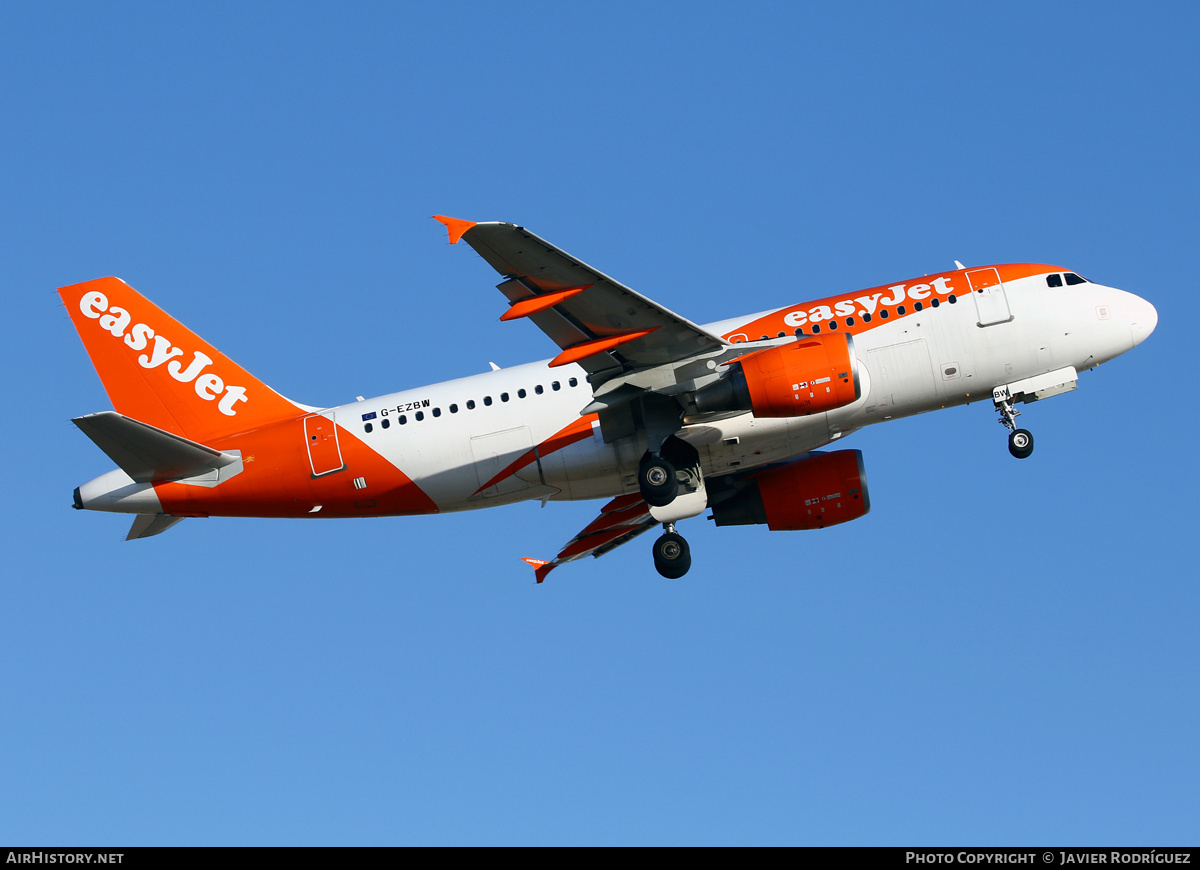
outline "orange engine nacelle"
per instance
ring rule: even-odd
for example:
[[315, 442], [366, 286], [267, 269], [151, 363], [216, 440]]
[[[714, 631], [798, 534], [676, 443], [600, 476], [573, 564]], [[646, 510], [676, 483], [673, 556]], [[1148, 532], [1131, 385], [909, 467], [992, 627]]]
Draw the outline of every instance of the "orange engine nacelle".
[[790, 343], [751, 353], [728, 363], [732, 371], [719, 381], [695, 392], [695, 401], [699, 412], [738, 410], [751, 410], [757, 417], [790, 417], [807, 415], [848, 405], [860, 397], [861, 391], [853, 340], [849, 333], [807, 336]]
[[869, 499], [861, 452], [857, 450], [844, 450], [831, 453], [811, 453], [801, 459], [768, 469], [742, 481], [722, 500], [713, 499], [713, 518], [717, 525], [767, 524], [770, 530], [805, 530], [823, 528], [857, 519], [869, 512]]

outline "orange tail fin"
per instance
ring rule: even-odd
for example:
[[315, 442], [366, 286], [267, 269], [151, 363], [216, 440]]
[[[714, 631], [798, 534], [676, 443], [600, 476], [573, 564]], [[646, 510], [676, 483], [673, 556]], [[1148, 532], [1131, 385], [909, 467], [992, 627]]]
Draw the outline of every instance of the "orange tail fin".
[[60, 288], [60, 295], [116, 411], [150, 425], [201, 442], [254, 428], [263, 424], [302, 413], [304, 409], [274, 391], [117, 278], [109, 277]]

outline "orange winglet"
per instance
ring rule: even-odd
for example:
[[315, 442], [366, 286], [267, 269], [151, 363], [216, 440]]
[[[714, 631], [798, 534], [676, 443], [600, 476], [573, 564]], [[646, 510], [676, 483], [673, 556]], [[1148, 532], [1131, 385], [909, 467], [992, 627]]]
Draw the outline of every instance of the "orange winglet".
[[441, 215], [434, 215], [433, 218], [442, 223], [447, 227], [450, 244], [456, 244], [468, 230], [476, 226], [476, 222], [453, 218]]
[[594, 285], [590, 284], [525, 298], [513, 303], [510, 308], [500, 317], [500, 321], [508, 321], [528, 316], [558, 304], [584, 291]]
[[555, 367], [569, 364], [612, 349], [620, 345], [645, 336], [659, 328], [652, 328], [590, 340], [572, 346], [564, 350], [549, 363], [549, 367]]
[[526, 557], [522, 557], [523, 561], [535, 568], [536, 583], [542, 583], [548, 573], [556, 567], [554, 563], [543, 560]]

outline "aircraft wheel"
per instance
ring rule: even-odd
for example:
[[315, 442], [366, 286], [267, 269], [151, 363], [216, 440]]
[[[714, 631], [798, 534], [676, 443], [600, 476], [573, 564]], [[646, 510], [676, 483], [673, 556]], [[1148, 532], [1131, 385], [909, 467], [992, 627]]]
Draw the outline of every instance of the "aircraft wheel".
[[649, 505], [661, 507], [670, 504], [675, 498], [678, 492], [678, 484], [674, 466], [660, 455], [647, 453], [640, 463], [638, 481], [641, 495]]
[[685, 539], [679, 533], [669, 532], [662, 535], [655, 543], [653, 547], [653, 557], [656, 570], [664, 577], [671, 579], [677, 579], [683, 577], [690, 568], [691, 562], [690, 549]]
[[1028, 430], [1022, 429], [1018, 429], [1009, 434], [1009, 450], [1012, 456], [1019, 459], [1027, 458], [1032, 454], [1034, 445], [1032, 434]]

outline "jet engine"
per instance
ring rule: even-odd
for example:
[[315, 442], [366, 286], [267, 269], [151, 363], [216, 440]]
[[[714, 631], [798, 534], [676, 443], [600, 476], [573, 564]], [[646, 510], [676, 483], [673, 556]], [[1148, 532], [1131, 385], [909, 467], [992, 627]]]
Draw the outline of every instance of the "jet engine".
[[754, 352], [727, 363], [730, 371], [715, 383], [696, 391], [693, 398], [700, 413], [750, 409], [757, 417], [790, 417], [807, 415], [847, 405], [859, 398], [861, 394], [853, 337], [849, 333], [804, 336], [794, 342]]
[[843, 450], [830, 453], [813, 452], [797, 460], [769, 468], [732, 484], [729, 490], [711, 495], [712, 519], [719, 525], [767, 524], [770, 530], [805, 530], [823, 528], [857, 519], [869, 512], [869, 498], [861, 450]]

